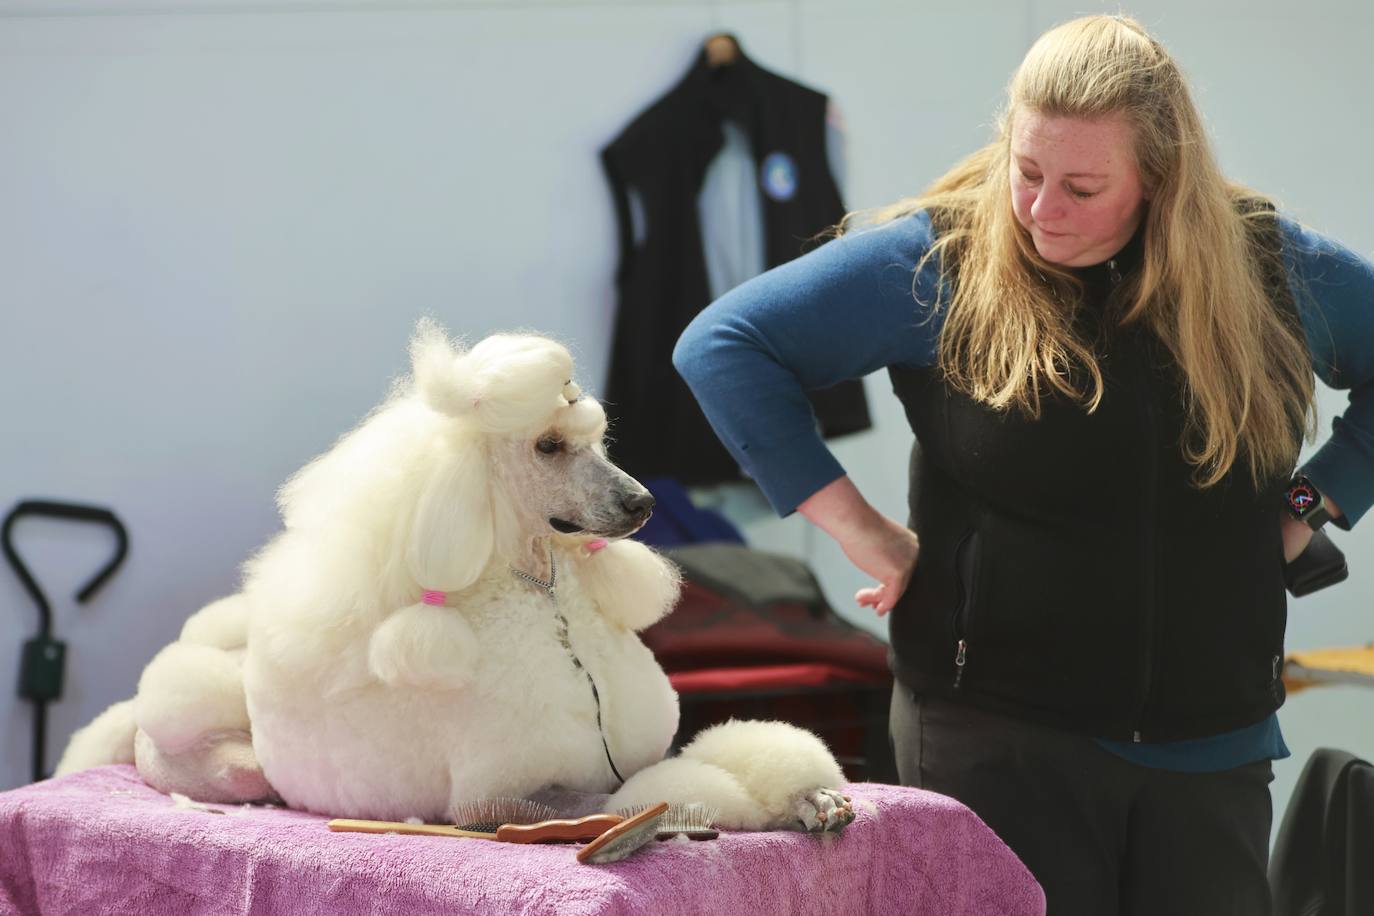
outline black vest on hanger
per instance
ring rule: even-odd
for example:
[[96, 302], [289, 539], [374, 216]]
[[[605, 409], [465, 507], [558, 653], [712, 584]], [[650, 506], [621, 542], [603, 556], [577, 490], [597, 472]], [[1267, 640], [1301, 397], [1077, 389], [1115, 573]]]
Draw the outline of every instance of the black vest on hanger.
[[[697, 203], [708, 166], [723, 146], [722, 120], [738, 122], [748, 134], [757, 167], [771, 167], [759, 178], [766, 266], [772, 267], [797, 257], [814, 236], [838, 222], [845, 212], [826, 158], [826, 96], [764, 70], [740, 54], [733, 64], [712, 69], [703, 50], [685, 79], [642, 114], [602, 151], [602, 160], [613, 191], [620, 234], [620, 261], [616, 276], [618, 301], [608, 382], [603, 398], [611, 424], [611, 452], [618, 463], [635, 476], [672, 476], [687, 484], [708, 484], [740, 479], [738, 466], [718, 440], [690, 392], [670, 363], [677, 337], [711, 299]], [[861, 381], [855, 380], [810, 395], [823, 435], [838, 435], [869, 428], [870, 422]]]
[[[1181, 450], [1185, 416], [1184, 382], [1164, 344], [1143, 326], [1117, 327], [1105, 314], [1123, 281], [1105, 264], [1079, 271], [1087, 286], [1078, 326], [1097, 341], [1106, 392], [1094, 414], [1060, 396], [1043, 397], [1040, 419], [990, 409], [948, 386], [938, 369], [889, 369], [917, 439], [911, 466], [910, 512], [922, 549], [910, 583], [891, 615], [891, 658], [895, 675], [917, 692], [941, 696], [1086, 734], [1118, 740], [1166, 741], [1224, 733], [1259, 721], [1281, 704], [1284, 694], [1280, 673], [1286, 617], [1279, 497], [1282, 479], [1255, 487], [1243, 455], [1217, 485], [1199, 490]], [[1272, 219], [1261, 236], [1271, 296], [1298, 336], [1302, 333], [1280, 258], [1278, 228]], [[1140, 255], [1138, 238], [1118, 255], [1118, 271], [1129, 284]]]

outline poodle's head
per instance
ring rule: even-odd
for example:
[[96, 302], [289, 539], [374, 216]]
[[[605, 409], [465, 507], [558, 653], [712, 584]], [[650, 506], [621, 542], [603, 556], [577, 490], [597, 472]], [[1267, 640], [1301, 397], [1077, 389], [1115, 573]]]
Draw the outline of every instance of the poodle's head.
[[[437, 326], [422, 324], [411, 345], [414, 397], [442, 421], [437, 425], [428, 491], [417, 508], [412, 547], [415, 571], [430, 577], [425, 587], [454, 589], [481, 572], [471, 563], [455, 562], [453, 553], [466, 551], [474, 561], [480, 556], [518, 553], [539, 538], [585, 541], [628, 536], [645, 523], [655, 502], [647, 490], [608, 459], [603, 441], [607, 422], [602, 406], [573, 382], [573, 361], [565, 346], [532, 334], [501, 334], [488, 337], [467, 350], [453, 344]], [[435, 581], [435, 569], [447, 571]]]

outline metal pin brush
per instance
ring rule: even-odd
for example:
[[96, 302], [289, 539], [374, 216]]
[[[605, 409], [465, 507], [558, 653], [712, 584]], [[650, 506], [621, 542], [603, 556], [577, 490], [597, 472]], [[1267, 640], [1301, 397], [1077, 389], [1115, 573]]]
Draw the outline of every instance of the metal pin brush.
[[[720, 833], [714, 826], [715, 819], [720, 815], [718, 809], [698, 803], [684, 804], [673, 803], [669, 805], [657, 828], [656, 839], [665, 840], [681, 835], [693, 840], [705, 840], [716, 839]], [[617, 814], [629, 819], [646, 809], [644, 805], [618, 809]]]
[[499, 841], [521, 843], [584, 841], [593, 840], [625, 819], [622, 815], [603, 813], [590, 815], [575, 819], [559, 819], [557, 810], [547, 805], [526, 799], [506, 798], [492, 798], [457, 805], [450, 811], [453, 822], [462, 829], [494, 833]]

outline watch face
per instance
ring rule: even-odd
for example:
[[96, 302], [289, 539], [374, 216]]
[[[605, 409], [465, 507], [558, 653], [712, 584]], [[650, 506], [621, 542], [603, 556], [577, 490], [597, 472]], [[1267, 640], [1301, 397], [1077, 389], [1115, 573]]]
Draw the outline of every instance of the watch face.
[[1286, 492], [1286, 496], [1290, 509], [1300, 518], [1311, 512], [1319, 503], [1318, 493], [1308, 480], [1304, 478], [1290, 486]]

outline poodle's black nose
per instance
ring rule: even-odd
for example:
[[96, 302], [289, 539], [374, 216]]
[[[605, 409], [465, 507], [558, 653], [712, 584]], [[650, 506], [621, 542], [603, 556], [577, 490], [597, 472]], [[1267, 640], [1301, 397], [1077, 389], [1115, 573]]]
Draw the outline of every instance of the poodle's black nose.
[[626, 514], [638, 518], [647, 517], [655, 504], [655, 499], [647, 490], [622, 498], [621, 505]]

